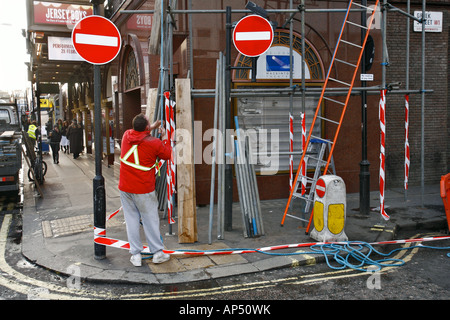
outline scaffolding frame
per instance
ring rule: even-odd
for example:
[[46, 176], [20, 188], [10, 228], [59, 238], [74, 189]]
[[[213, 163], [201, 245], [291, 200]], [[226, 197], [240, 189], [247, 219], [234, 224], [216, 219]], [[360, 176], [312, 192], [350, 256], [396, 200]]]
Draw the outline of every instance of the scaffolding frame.
[[[421, 46], [421, 89], [409, 89], [409, 82], [410, 30], [411, 19], [424, 25], [426, 21], [426, 0], [422, 0], [422, 16], [421, 20], [410, 13], [410, 0], [407, 0], [407, 11], [402, 10], [390, 4], [387, 0], [383, 0], [380, 4], [381, 20], [382, 52], [381, 75], [382, 73], [381, 85], [366, 87], [354, 87], [351, 95], [380, 95], [380, 90], [387, 89], [387, 94], [421, 94], [421, 202], [424, 206], [424, 146], [425, 142], [424, 135], [425, 94], [434, 92], [425, 88], [425, 27], [422, 27]], [[302, 72], [301, 87], [293, 86], [293, 68], [292, 64], [293, 50], [293, 18], [300, 13], [301, 25], [302, 57], [305, 57], [305, 15], [316, 13], [344, 13], [348, 9], [310, 9], [306, 7], [304, 0], [294, 9], [293, 0], [289, 0], [289, 9], [266, 9], [267, 14], [285, 14], [290, 15], [283, 26], [289, 25], [290, 46], [289, 47], [290, 57], [289, 88], [259, 89], [255, 88], [249, 89], [231, 89], [231, 69], [230, 52], [227, 52], [226, 77], [225, 81], [229, 84], [225, 88], [228, 106], [230, 109], [230, 98], [258, 96], [259, 97], [289, 97], [289, 109], [292, 115], [293, 105], [293, 98], [300, 96], [302, 100], [302, 109], [305, 113], [306, 96], [320, 96], [322, 89], [306, 87], [305, 70], [306, 61], [302, 59]], [[172, 85], [173, 73], [173, 63], [171, 54], [173, 50], [172, 38], [174, 22], [173, 15], [184, 14], [188, 15], [189, 57], [189, 65], [188, 76], [191, 80], [191, 99], [198, 98], [215, 98], [217, 93], [215, 89], [194, 89], [193, 49], [192, 32], [192, 14], [223, 14], [228, 15], [232, 13], [253, 14], [253, 10], [245, 9], [234, 9], [228, 8], [217, 10], [192, 10], [192, 0], [188, 0], [188, 10], [182, 10], [173, 9], [177, 5], [177, 0], [169, 0], [166, 19], [162, 19], [165, 14], [161, 5], [161, 53], [160, 78], [158, 88], [159, 93], [156, 103], [155, 118], [160, 117], [158, 105], [163, 109], [163, 92], [172, 89], [167, 86]], [[395, 83], [391, 84], [386, 84], [386, 69], [389, 64], [387, 53], [387, 41], [386, 36], [388, 12], [398, 13], [406, 17], [406, 89], [400, 90]], [[155, 10], [119, 10], [119, 14], [155, 14]], [[338, 88], [325, 90], [325, 95], [330, 94], [337, 95], [346, 93], [340, 93]], [[164, 50], [170, 53], [169, 59], [163, 59]], [[362, 12], [367, 10], [362, 8], [350, 10], [354, 12]], [[227, 23], [226, 30], [231, 30], [232, 26]], [[169, 36], [165, 38], [163, 29], [167, 31]], [[226, 214], [231, 220], [231, 212]], [[232, 225], [229, 221], [227, 229]], [[405, 189], [405, 202], [407, 197]], [[166, 39], [170, 40], [165, 43]]]

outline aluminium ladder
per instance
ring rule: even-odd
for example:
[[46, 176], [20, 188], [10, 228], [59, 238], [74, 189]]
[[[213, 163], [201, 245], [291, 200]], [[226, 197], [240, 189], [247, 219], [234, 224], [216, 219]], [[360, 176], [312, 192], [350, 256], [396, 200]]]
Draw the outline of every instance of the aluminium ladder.
[[[281, 223], [282, 227], [289, 210], [291, 199], [298, 196], [297, 190], [299, 186], [299, 175], [306, 179], [310, 179], [311, 184], [307, 198], [312, 199], [315, 191], [315, 186], [323, 166], [324, 146], [318, 154], [318, 160], [313, 178], [312, 179], [302, 175], [301, 168], [308, 150], [311, 150], [311, 145], [318, 139], [331, 146], [328, 153], [328, 157], [323, 170], [326, 175], [331, 162], [332, 166], [332, 156], [338, 136], [349, 101], [354, 83], [359, 67], [372, 23], [378, 6], [379, 0], [373, 1], [373, 7], [365, 6], [350, 0], [348, 6], [339, 36], [322, 90], [311, 125], [307, 139], [303, 149], [302, 155], [293, 184], [288, 200]], [[332, 126], [336, 126], [333, 140], [327, 140], [312, 135], [312, 134], [317, 119]], [[331, 72], [336, 64], [344, 64], [351, 67], [353, 70], [351, 81], [331, 77]], [[350, 21], [349, 16], [350, 11], [356, 8], [366, 10], [371, 13], [366, 26]], [[356, 28], [360, 30], [365, 29], [366, 33], [362, 44], [360, 45], [345, 39], [346, 32], [349, 31], [348, 28]], [[337, 58], [340, 47], [344, 50], [349, 50], [354, 49], [359, 50], [358, 58], [356, 64], [352, 62], [342, 60]], [[322, 110], [322, 106], [324, 99], [327, 103], [328, 107], [332, 110], [340, 110], [340, 115], [338, 119], [334, 119], [326, 118]], [[348, 90], [345, 98], [338, 96], [325, 95], [327, 87], [338, 87], [344, 90]], [[312, 210], [306, 232], [308, 234], [313, 215]], [[303, 220], [292, 215], [288, 216]], [[308, 205], [312, 200], [305, 203]]]
[[[329, 153], [331, 149], [331, 144], [330, 140], [314, 138], [309, 143], [306, 151], [306, 155], [304, 159], [305, 175], [301, 174], [301, 181], [297, 180], [295, 184], [295, 190], [293, 194], [293, 197], [301, 199], [305, 201], [305, 205], [303, 211], [304, 214], [309, 213], [310, 208], [314, 200], [314, 193], [310, 190], [315, 190], [315, 186], [322, 169], [326, 166], [327, 162], [324, 158], [327, 148]], [[314, 168], [314, 173], [313, 177], [308, 177], [307, 173], [309, 168]], [[287, 216], [306, 222], [309, 221], [287, 213]], [[333, 174], [336, 174], [333, 158], [332, 158], [330, 163]], [[300, 188], [302, 192], [298, 192]]]

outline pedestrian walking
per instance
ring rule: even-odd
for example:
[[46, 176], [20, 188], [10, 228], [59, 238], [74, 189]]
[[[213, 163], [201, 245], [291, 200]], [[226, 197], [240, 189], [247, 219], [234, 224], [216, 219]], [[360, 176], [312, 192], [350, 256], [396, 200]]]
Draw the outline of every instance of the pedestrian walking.
[[50, 146], [52, 150], [53, 159], [53, 163], [57, 164], [59, 163], [59, 151], [60, 147], [61, 135], [58, 125], [54, 125], [53, 130], [49, 132]]
[[63, 153], [68, 153], [69, 149], [69, 138], [68, 140], [67, 136], [68, 126], [69, 128], [68, 122], [64, 120], [62, 124], [61, 131], [61, 151], [65, 152]]
[[[164, 247], [160, 233], [160, 219], [158, 213], [158, 201], [155, 192], [155, 169], [158, 159], [168, 160], [171, 155], [171, 148], [165, 130], [160, 127], [161, 122], [159, 120], [150, 126], [145, 114], [138, 114], [132, 121], [133, 128], [126, 131], [123, 135], [121, 149], [121, 160], [119, 182], [120, 197], [125, 219], [128, 238], [130, 244], [131, 262], [134, 266], [141, 266], [141, 252], [143, 247], [140, 235], [140, 225], [141, 221], [149, 249], [153, 254], [153, 263], [162, 263], [169, 260], [170, 256], [162, 251]], [[151, 130], [158, 128], [161, 134], [161, 140], [150, 135]]]
[[70, 152], [73, 153], [73, 158], [76, 159], [78, 158], [83, 149], [83, 130], [80, 124], [74, 119], [69, 127], [67, 132], [67, 136], [70, 142]]
[[46, 133], [47, 131], [47, 137], [48, 135], [52, 130], [53, 126], [53, 122], [51, 117], [50, 117], [45, 125]]
[[29, 126], [27, 131], [30, 142], [31, 141], [33, 148], [36, 146], [36, 141], [40, 134], [40, 131], [38, 127], [37, 128], [36, 120], [32, 120], [31, 124]]

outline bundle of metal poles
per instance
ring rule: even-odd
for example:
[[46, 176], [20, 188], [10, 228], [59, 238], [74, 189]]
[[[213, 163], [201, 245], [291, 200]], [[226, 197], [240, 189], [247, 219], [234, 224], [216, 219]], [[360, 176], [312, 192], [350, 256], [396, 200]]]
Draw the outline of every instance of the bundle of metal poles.
[[238, 117], [235, 116], [236, 139], [234, 142], [235, 147], [234, 154], [234, 167], [236, 175], [239, 196], [240, 208], [241, 210], [245, 237], [256, 237], [264, 235], [264, 230], [261, 212], [258, 187], [249, 144], [249, 137], [241, 132], [239, 128]]
[[[236, 176], [243, 222], [244, 237], [255, 237], [263, 235], [264, 231], [260, 207], [259, 195], [254, 168], [251, 159], [251, 154], [249, 148], [248, 137], [241, 136], [237, 116], [235, 120], [237, 135], [237, 140], [234, 142], [234, 136], [227, 137], [225, 125], [226, 118], [225, 107], [225, 57], [221, 52], [216, 65], [216, 82], [214, 116], [214, 132], [211, 165], [212, 165], [211, 178], [209, 222], [209, 245], [212, 241], [213, 217], [216, 173], [216, 163], [217, 165], [217, 237], [220, 240], [224, 239], [225, 192], [225, 169], [226, 161], [231, 161], [234, 157], [234, 165]], [[234, 156], [231, 151], [227, 153], [227, 150], [232, 150], [234, 146]], [[227, 147], [227, 141], [231, 144]]]
[[210, 199], [209, 226], [209, 245], [212, 241], [213, 213], [215, 185], [216, 163], [218, 172], [217, 183], [217, 238], [220, 240], [224, 239], [224, 231], [225, 195], [225, 138], [225, 82], [225, 60], [223, 55], [221, 52], [218, 61], [217, 59], [216, 74], [215, 105], [214, 110], [214, 133], [211, 166], [212, 164]]

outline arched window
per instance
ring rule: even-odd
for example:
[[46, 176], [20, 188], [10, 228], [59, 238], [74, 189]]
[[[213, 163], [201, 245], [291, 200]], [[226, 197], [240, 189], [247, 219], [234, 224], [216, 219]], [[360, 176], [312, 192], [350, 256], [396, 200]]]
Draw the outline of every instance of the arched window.
[[133, 89], [139, 86], [139, 73], [134, 52], [132, 48], [130, 48], [126, 59], [125, 74], [125, 91], [127, 91], [131, 89]]
[[[259, 57], [257, 61], [257, 73], [256, 78], [258, 81], [265, 80], [289, 80], [289, 50], [289, 31], [274, 31], [274, 39], [271, 48], [264, 54]], [[309, 41], [305, 40], [305, 79], [309, 82], [322, 82], [324, 79], [324, 71], [323, 64], [316, 49], [312, 45]], [[293, 33], [293, 77], [296, 82], [301, 81], [302, 45], [300, 35]], [[250, 81], [251, 77], [251, 71], [247, 69], [235, 70], [233, 82]], [[250, 67], [252, 64], [252, 58], [240, 54], [235, 65], [238, 67]]]
[[[247, 132], [256, 172], [269, 175], [289, 172], [289, 152], [290, 132], [289, 128], [290, 98], [286, 95], [273, 97], [255, 94], [250, 96], [235, 99], [235, 113], [238, 117], [239, 127]], [[236, 89], [272, 89], [289, 87], [290, 81], [290, 62], [289, 31], [277, 30], [274, 34], [274, 40], [271, 48], [257, 59], [256, 72], [256, 82], [251, 82], [251, 69], [235, 69], [233, 75], [233, 84]], [[318, 52], [310, 42], [305, 39], [305, 57], [302, 57], [302, 46], [300, 34], [293, 33], [293, 52], [292, 59], [293, 81], [294, 85], [301, 86], [302, 76], [302, 59], [305, 63], [305, 86], [322, 86], [324, 79], [324, 68]], [[303, 105], [302, 97], [296, 96], [293, 100], [294, 134], [294, 152], [300, 153], [302, 146], [301, 112], [305, 109], [306, 131], [309, 130], [319, 97], [305, 96], [305, 105]], [[253, 59], [240, 54], [236, 60], [235, 67], [250, 67]], [[322, 127], [316, 125], [314, 135], [321, 136]], [[299, 157], [294, 155], [294, 160]]]

